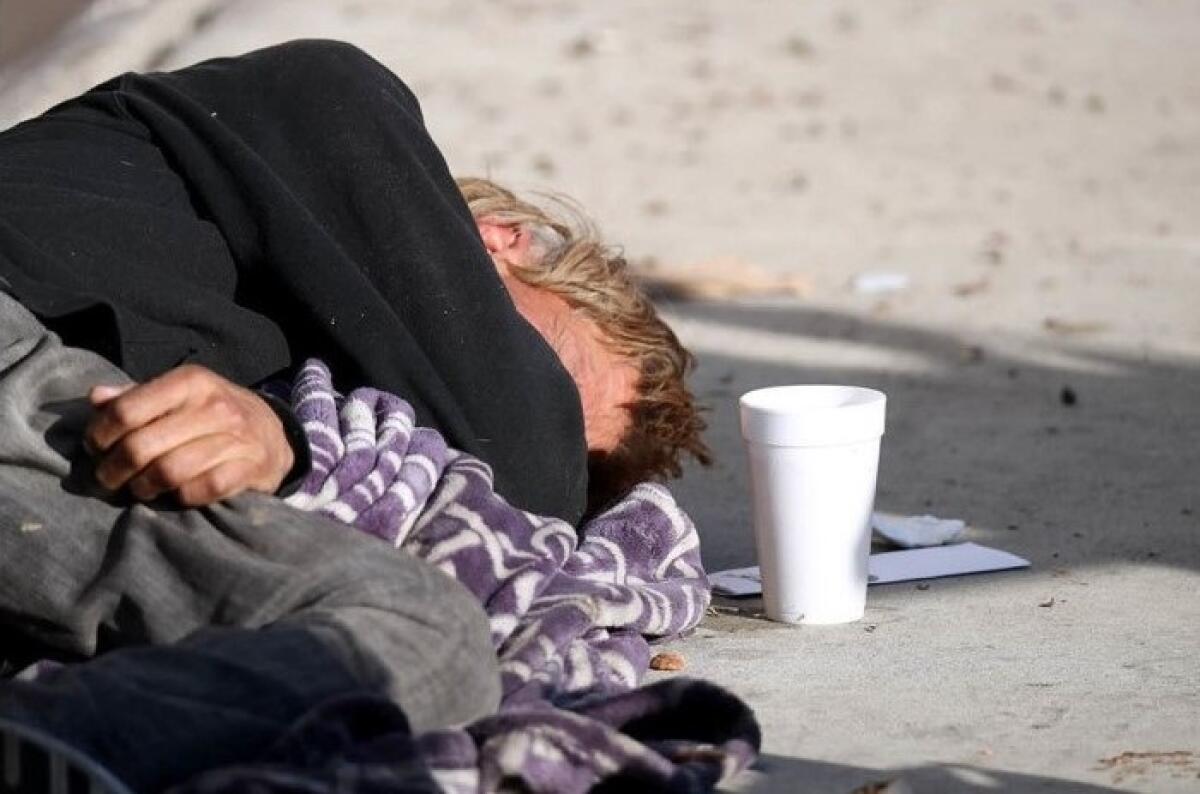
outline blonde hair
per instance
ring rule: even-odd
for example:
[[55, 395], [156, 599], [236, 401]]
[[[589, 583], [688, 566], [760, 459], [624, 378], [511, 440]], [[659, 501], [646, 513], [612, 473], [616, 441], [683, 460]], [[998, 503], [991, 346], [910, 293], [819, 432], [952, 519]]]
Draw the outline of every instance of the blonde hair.
[[630, 405], [631, 427], [614, 452], [592, 455], [589, 464], [589, 512], [594, 512], [618, 498], [639, 481], [681, 476], [683, 458], [688, 454], [706, 466], [711, 463], [711, 452], [701, 437], [706, 425], [684, 379], [694, 366], [694, 356], [684, 348], [672, 330], [659, 317], [652, 303], [633, 278], [621, 253], [602, 242], [593, 226], [574, 205], [559, 197], [554, 200], [567, 218], [554, 216], [488, 180], [480, 178], [460, 178], [457, 183], [475, 219], [523, 227], [533, 238], [533, 254], [525, 264], [511, 268], [514, 276], [526, 284], [553, 292], [597, 325], [609, 350], [633, 363], [639, 373], [636, 400]]

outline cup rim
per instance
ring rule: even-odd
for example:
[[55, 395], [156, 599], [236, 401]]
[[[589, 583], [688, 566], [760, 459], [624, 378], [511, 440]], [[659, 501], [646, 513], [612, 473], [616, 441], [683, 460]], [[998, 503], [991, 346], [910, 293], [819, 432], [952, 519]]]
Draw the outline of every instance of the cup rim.
[[[886, 395], [879, 390], [858, 386], [839, 384], [793, 384], [760, 388], [744, 393], [739, 400], [743, 438], [748, 442], [773, 446], [825, 446], [850, 443], [882, 436], [885, 430]], [[798, 406], [795, 398], [803, 394], [811, 395], [826, 392], [821, 399]]]
[[820, 383], [818, 384], [795, 384], [761, 387], [744, 393], [739, 399], [740, 405], [749, 410], [765, 413], [787, 415], [795, 412], [767, 404], [768, 399], [773, 400], [788, 393], [807, 392], [818, 390], [838, 390], [853, 395], [854, 399], [835, 405], [806, 408], [804, 413], [833, 412], [886, 401], [886, 394], [876, 389], [855, 385]]

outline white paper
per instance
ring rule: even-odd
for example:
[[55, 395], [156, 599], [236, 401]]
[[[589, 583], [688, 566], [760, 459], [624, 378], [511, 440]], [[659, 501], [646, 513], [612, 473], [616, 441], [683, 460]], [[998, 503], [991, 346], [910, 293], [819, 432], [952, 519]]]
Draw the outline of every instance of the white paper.
[[714, 592], [721, 595], [738, 597], [761, 594], [761, 579], [758, 565], [742, 568], [732, 569], [709, 574], [708, 578]]
[[[871, 554], [869, 560], [869, 584], [883, 584], [1030, 567], [1030, 561], [1008, 552], [969, 542], [949, 545]], [[761, 594], [761, 581], [757, 565], [710, 574], [709, 578], [715, 593], [727, 596], [748, 596]]]
[[869, 564], [870, 584], [882, 584], [1029, 567], [1029, 561], [1009, 552], [968, 542], [958, 544], [879, 553], [871, 555]]
[[871, 517], [871, 526], [879, 534], [891, 542], [904, 548], [912, 548], [934, 546], [955, 542], [965, 530], [967, 524], [959, 519], [943, 519], [930, 515], [904, 516], [880, 512], [874, 512]]

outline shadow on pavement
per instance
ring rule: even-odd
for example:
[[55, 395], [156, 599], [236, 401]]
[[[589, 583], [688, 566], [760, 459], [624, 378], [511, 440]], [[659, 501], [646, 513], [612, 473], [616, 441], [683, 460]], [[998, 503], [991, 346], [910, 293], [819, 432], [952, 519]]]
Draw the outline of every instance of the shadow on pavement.
[[1056, 794], [1095, 794], [1118, 791], [1114, 788], [1046, 777], [1008, 772], [963, 765], [923, 765], [918, 767], [887, 770], [873, 769], [765, 754], [755, 766], [755, 771], [768, 775], [745, 784], [737, 785], [729, 790], [747, 794], [848, 794], [858, 791], [885, 794], [955, 794], [962, 792], [1052, 792]]

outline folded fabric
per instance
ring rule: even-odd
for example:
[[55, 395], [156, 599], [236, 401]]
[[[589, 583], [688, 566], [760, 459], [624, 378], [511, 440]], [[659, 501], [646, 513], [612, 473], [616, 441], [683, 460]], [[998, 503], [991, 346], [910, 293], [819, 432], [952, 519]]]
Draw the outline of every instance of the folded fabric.
[[[281, 742], [282, 758], [307, 758], [306, 770], [268, 758], [259, 765], [211, 773], [183, 788], [194, 791], [244, 790], [251, 782], [265, 791], [330, 791], [349, 780], [365, 781], [358, 790], [403, 792], [414, 766], [427, 767], [442, 790], [462, 794], [516, 788], [538, 792], [585, 792], [601, 784], [622, 790], [705, 791], [749, 765], [759, 748], [759, 729], [748, 706], [708, 682], [678, 678], [639, 688], [650, 654], [648, 639], [676, 635], [697, 626], [711, 600], [694, 525], [662, 485], [644, 483], [577, 533], [568, 523], [518, 510], [495, 493], [487, 464], [448, 447], [438, 433], [414, 425], [412, 408], [395, 394], [361, 388], [344, 397], [336, 394], [328, 368], [309, 360], [293, 384], [292, 407], [306, 428], [314, 467], [290, 503], [302, 509], [319, 511], [429, 561], [475, 593], [487, 613], [502, 673], [503, 700], [498, 714], [464, 727], [422, 734], [409, 743], [402, 718], [350, 740], [354, 732], [332, 727], [358, 724], [361, 712], [387, 708], [371, 697], [330, 705]], [[312, 737], [332, 734], [343, 740], [306, 753]], [[363, 753], [366, 746], [388, 746], [391, 735], [396, 754]], [[364, 763], [380, 769], [368, 775]]]

